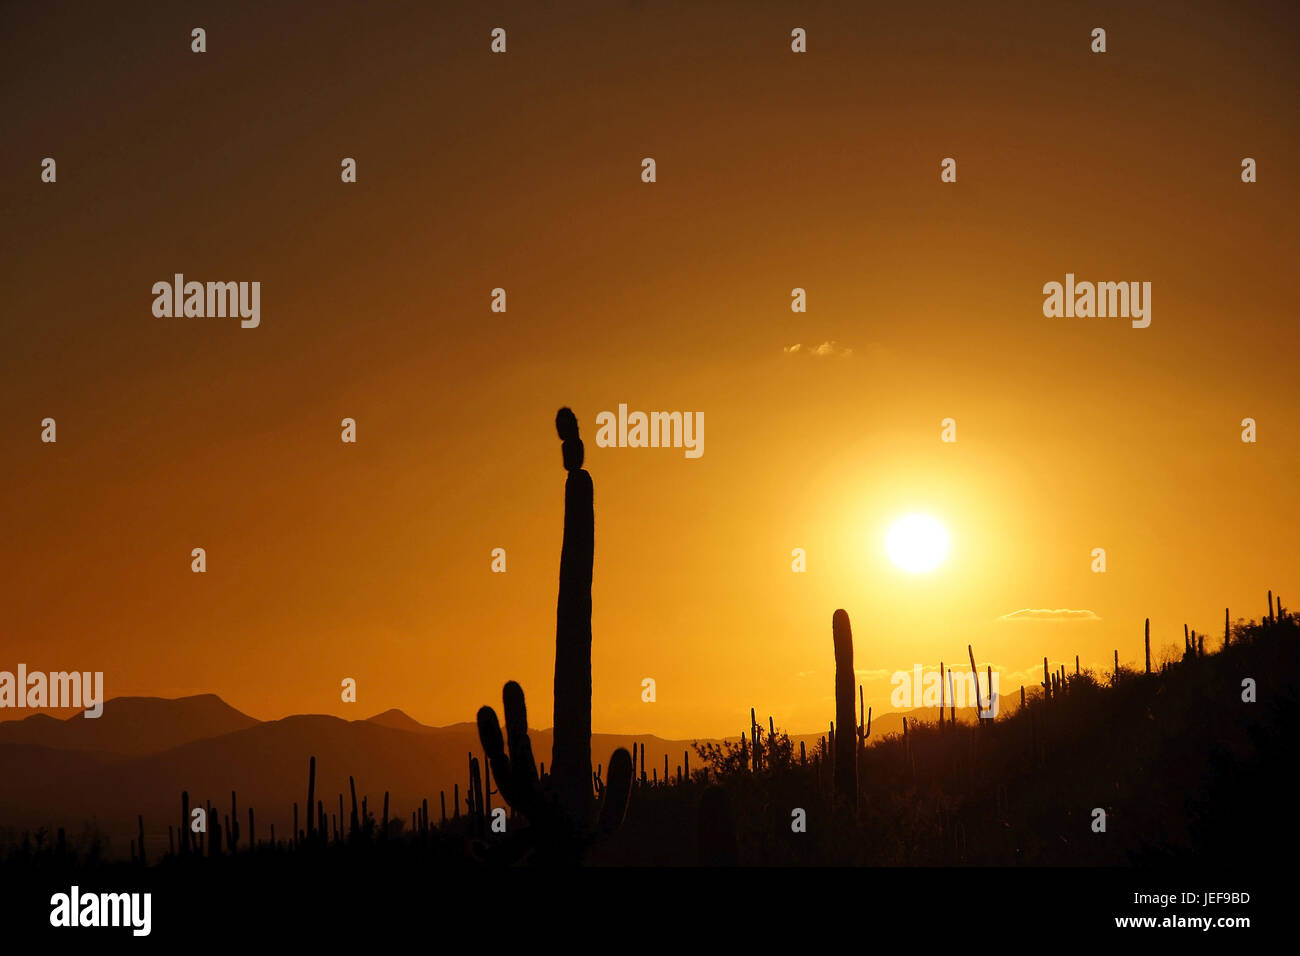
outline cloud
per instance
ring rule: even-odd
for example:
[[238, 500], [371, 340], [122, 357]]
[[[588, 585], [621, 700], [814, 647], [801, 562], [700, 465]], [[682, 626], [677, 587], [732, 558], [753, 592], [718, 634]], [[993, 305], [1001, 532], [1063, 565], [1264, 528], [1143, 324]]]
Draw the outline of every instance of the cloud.
[[1050, 621], [1059, 622], [1100, 621], [1100, 617], [1090, 610], [1084, 609], [1045, 609], [1023, 608], [998, 617], [997, 621]]
[[855, 674], [865, 680], [869, 680], [874, 681], [887, 679], [895, 672], [884, 669], [855, 669]]
[[850, 348], [844, 347], [833, 341], [827, 341], [817, 345], [804, 345], [799, 343], [783, 348], [783, 353], [791, 355], [804, 355], [816, 358], [837, 357], [846, 358], [852, 356], [854, 351]]
[[[1023, 669], [1003, 673], [1002, 681], [1009, 686], [1024, 684], [1028, 690], [1034, 687], [1040, 687], [1043, 679], [1043, 666], [1040, 659], [1033, 662]], [[1075, 660], [1072, 656], [1066, 659], [1054, 660], [1049, 658], [1048, 665], [1049, 671], [1053, 673], [1057, 672], [1063, 664], [1066, 668], [1067, 675], [1071, 677], [1075, 674]], [[1084, 671], [1090, 669], [1085, 666]], [[1105, 672], [1109, 674], [1109, 667]]]
[[[1043, 675], [1041, 663], [1035, 663], [1024, 669], [1020, 670], [1005, 672], [1001, 679], [1011, 686], [1017, 686], [1023, 684], [1029, 687], [1040, 686]], [[1052, 671], [1058, 670], [1063, 661], [1049, 662], [1049, 666]], [[1073, 675], [1073, 660], [1069, 664], [1068, 672]]]

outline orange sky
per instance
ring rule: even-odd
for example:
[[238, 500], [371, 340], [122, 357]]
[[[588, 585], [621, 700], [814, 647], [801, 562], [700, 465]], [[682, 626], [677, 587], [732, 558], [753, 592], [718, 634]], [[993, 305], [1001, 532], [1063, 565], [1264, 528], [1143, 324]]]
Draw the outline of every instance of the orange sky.
[[[752, 704], [792, 730], [815, 731], [832, 719], [831, 611], [849, 610], [869, 703], [888, 710], [888, 671], [963, 660], [967, 642], [1013, 686], [1039, 679], [1041, 659], [1139, 663], [1144, 616], [1153, 618], [1153, 648], [1181, 643], [1182, 623], [1219, 635], [1224, 607], [1258, 618], [1269, 586], [1300, 602], [1295, 292], [1297, 157], [1295, 7], [1073, 5], [943, 3], [925, 15], [843, 2], [795, 14], [787, 4], [585, 4], [571, 15], [526, 4], [407, 5], [380, 20], [363, 4], [330, 4], [280, 21], [251, 2], [204, 14], [140, 12], [133, 3], [82, 13], [2, 11], [5, 128], [0, 174], [5, 301], [0, 368], [4, 622], [0, 668], [104, 670], [107, 695], [215, 693], [258, 718], [314, 711], [361, 718], [395, 705], [433, 725], [467, 720], [511, 678], [524, 684], [535, 724], [549, 724], [564, 475], [552, 415], [564, 403], [579, 413], [597, 502], [592, 722], [598, 730], [684, 736], [738, 732]], [[178, 271], [195, 280], [260, 280], [262, 326], [243, 330], [235, 319], [155, 319], [150, 288]], [[704, 411], [705, 454], [595, 447], [595, 415], [618, 407]], [[1082, 279], [1152, 282], [1152, 323], [1043, 317], [1041, 286], [1069, 272]], [[949, 562], [931, 575], [908, 576], [888, 563], [882, 541], [890, 520], [912, 510], [939, 516], [954, 537]], [[1023, 607], [1092, 609], [1096, 622], [997, 622]], [[782, 351], [828, 341], [853, 353], [821, 359]], [[510, 31], [506, 56], [487, 52], [491, 27]], [[809, 54], [789, 53], [791, 27], [808, 29]], [[208, 53], [189, 53], [189, 29], [208, 29]], [[1108, 29], [1108, 54], [1088, 52], [1092, 27]], [[339, 183], [341, 157], [357, 158], [358, 183]], [[508, 573], [489, 573], [491, 548], [507, 548]], [[1259, 161], [1259, 183], [1239, 181], [1243, 156]], [[357, 445], [338, 441], [343, 416], [358, 421]], [[43, 417], [58, 419], [58, 444], [39, 442]], [[190, 573], [191, 548], [207, 548], [208, 573]], [[944, 156], [957, 158], [958, 183], [939, 183]], [[57, 158], [58, 183], [38, 181], [44, 156]], [[1258, 444], [1239, 441], [1244, 416], [1258, 420]], [[358, 704], [339, 701], [344, 676], [358, 680]], [[506, 315], [487, 309], [495, 286], [509, 292]], [[808, 313], [790, 312], [791, 288], [808, 290]], [[790, 573], [791, 548], [808, 551], [808, 573]], [[939, 442], [942, 418], [957, 419], [958, 443]], [[658, 183], [640, 182], [642, 157], [657, 159]], [[1107, 548], [1108, 573], [1090, 572], [1092, 548]], [[641, 703], [642, 678], [657, 679], [658, 702]]]

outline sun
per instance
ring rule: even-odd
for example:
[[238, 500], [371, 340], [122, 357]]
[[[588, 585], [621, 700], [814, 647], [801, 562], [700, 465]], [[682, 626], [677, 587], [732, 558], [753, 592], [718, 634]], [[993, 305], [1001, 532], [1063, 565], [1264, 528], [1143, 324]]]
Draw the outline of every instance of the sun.
[[949, 548], [949, 535], [941, 522], [932, 516], [923, 514], [910, 514], [895, 520], [887, 535], [886, 544], [888, 555], [895, 565], [904, 571], [917, 574], [932, 571], [945, 561]]

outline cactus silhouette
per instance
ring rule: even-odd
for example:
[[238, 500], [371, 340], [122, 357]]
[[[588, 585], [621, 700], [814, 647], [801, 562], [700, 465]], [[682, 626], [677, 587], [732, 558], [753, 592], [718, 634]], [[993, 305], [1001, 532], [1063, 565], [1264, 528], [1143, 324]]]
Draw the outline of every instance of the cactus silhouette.
[[[575, 818], [558, 799], [558, 794], [546, 792], [541, 785], [528, 732], [526, 706], [523, 688], [511, 680], [503, 687], [503, 704], [506, 721], [505, 740], [496, 712], [489, 706], [481, 707], [477, 715], [479, 736], [497, 782], [500, 795], [515, 812], [528, 820], [529, 826], [503, 855], [507, 858], [518, 858], [530, 853], [537, 863], [577, 863], [590, 846], [617, 830], [624, 820], [632, 787], [633, 767], [630, 754], [624, 747], [616, 749], [610, 759], [597, 822], [594, 828], [588, 828], [586, 818]], [[589, 778], [584, 783], [589, 789], [592, 783]]]
[[973, 646], [968, 643], [968, 654], [970, 659], [976, 700], [975, 702], [977, 723], [983, 715], [984, 707], [982, 702], [978, 670], [973, 653]]
[[504, 686], [505, 739], [495, 710], [485, 705], [477, 713], [478, 733], [498, 792], [515, 813], [527, 819], [530, 827], [499, 849], [499, 856], [533, 855], [540, 862], [578, 862], [593, 843], [617, 829], [625, 817], [635, 771], [632, 757], [624, 747], [614, 751], [601, 784], [602, 801], [595, 829], [589, 827], [594, 781], [591, 757], [591, 590], [594, 556], [594, 511], [592, 479], [583, 466], [585, 454], [576, 416], [567, 406], [558, 411], [554, 423], [560, 438], [563, 464], [567, 472], [557, 611], [552, 762], [549, 776], [539, 773], [528, 734], [525, 698], [521, 686], [512, 680]]
[[846, 611], [839, 609], [833, 613], [833, 640], [836, 669], [835, 676], [836, 719], [842, 731], [835, 738], [834, 782], [837, 794], [853, 808], [857, 808], [857, 780], [856, 739], [852, 729], [854, 725], [854, 693], [853, 643], [850, 621]]
[[576, 416], [565, 406], [556, 414], [555, 425], [562, 442], [562, 461], [568, 473], [565, 486], [565, 512], [557, 608], [553, 737], [551, 779], [561, 805], [573, 821], [585, 821], [589, 811], [592, 790], [590, 742], [591, 730], [591, 589], [594, 553], [594, 519], [593, 486], [589, 473], [583, 468], [585, 453]]
[[181, 796], [182, 812], [181, 826], [179, 832], [179, 852], [182, 857], [187, 856], [191, 848], [190, 808], [188, 791], [183, 791]]
[[945, 677], [944, 663], [940, 660], [939, 674], [940, 692], [939, 715], [938, 723], [940, 732], [943, 733], [944, 723], [944, 708], [946, 704], [944, 683]]
[[237, 798], [236, 791], [232, 790], [231, 795], [231, 813], [227, 827], [228, 831], [227, 837], [228, 843], [228, 847], [231, 853], [236, 852], [239, 840], [240, 830], [238, 821]]
[[[312, 755], [309, 761], [309, 782], [308, 786], [306, 807], [308, 808], [307, 816], [308, 838], [310, 839], [313, 834], [313, 814], [310, 809], [315, 806], [316, 757]], [[322, 834], [322, 843], [324, 840], [324, 834]]]
[[483, 835], [484, 808], [483, 791], [480, 774], [479, 760], [471, 754], [468, 756], [469, 786], [467, 791], [468, 811], [473, 830], [479, 836]]

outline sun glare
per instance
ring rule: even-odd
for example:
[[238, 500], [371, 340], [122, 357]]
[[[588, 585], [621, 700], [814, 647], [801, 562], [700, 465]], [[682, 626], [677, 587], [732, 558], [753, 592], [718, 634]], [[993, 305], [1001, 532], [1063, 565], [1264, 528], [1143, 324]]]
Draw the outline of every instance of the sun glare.
[[943, 563], [949, 551], [949, 536], [942, 523], [932, 516], [921, 514], [911, 514], [900, 518], [893, 523], [887, 535], [886, 546], [890, 558], [896, 566], [910, 573], [925, 573], [933, 570]]

